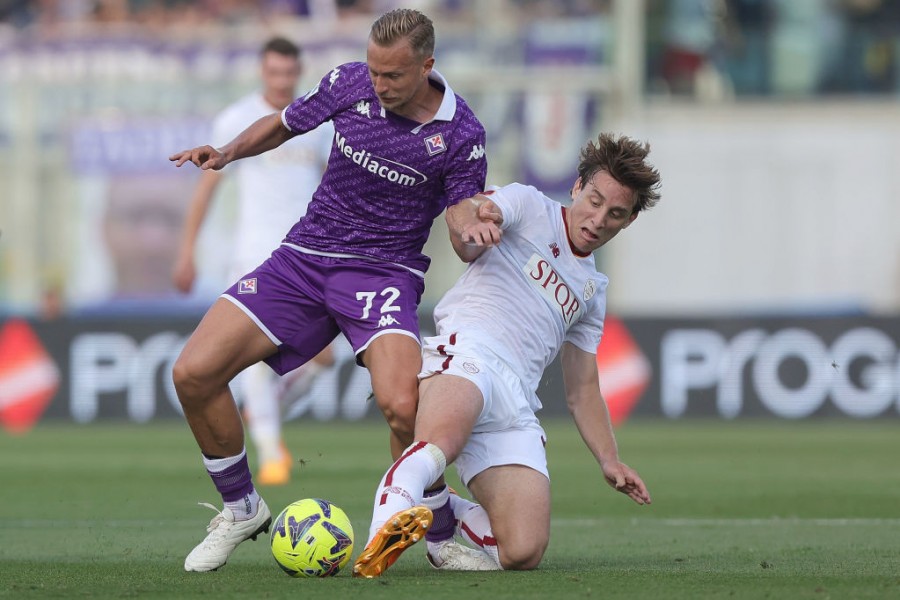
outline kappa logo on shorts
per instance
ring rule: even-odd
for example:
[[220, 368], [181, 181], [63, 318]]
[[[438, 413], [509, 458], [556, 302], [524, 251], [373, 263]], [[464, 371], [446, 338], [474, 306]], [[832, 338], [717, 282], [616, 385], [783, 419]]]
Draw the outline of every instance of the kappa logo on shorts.
[[257, 294], [257, 278], [250, 278], [248, 279], [244, 279], [239, 281], [238, 288], [238, 294]]
[[398, 321], [391, 315], [384, 315], [380, 317], [378, 325], [380, 327], [385, 327], [391, 325], [400, 325], [399, 321]]
[[480, 372], [479, 367], [473, 363], [469, 362], [462, 363], [462, 367], [467, 373], [472, 374], [476, 374]]

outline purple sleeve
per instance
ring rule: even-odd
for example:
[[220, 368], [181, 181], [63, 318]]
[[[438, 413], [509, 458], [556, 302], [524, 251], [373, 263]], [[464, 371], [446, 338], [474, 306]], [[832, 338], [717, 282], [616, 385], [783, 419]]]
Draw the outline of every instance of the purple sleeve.
[[323, 77], [317, 85], [282, 111], [282, 122], [292, 132], [300, 134], [313, 130], [324, 122], [331, 120], [334, 115], [344, 109], [357, 88], [365, 83], [361, 77], [369, 78], [366, 63], [348, 63], [335, 68]]
[[468, 117], [460, 126], [465, 135], [464, 142], [456, 147], [455, 151], [449, 159], [453, 167], [447, 174], [445, 180], [445, 187], [448, 207], [484, 191], [486, 183], [487, 162], [485, 156], [485, 145], [486, 137], [484, 129], [480, 122], [470, 113]]

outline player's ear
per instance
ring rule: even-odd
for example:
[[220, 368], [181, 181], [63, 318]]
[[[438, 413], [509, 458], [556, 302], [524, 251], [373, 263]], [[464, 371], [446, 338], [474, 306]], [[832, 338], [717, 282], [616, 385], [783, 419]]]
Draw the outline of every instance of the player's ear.
[[626, 228], [632, 224], [636, 219], [640, 213], [638, 212], [632, 212], [632, 213], [629, 217], [627, 222], [623, 225], [623, 229]]
[[582, 182], [580, 176], [576, 180], [573, 186], [570, 190], [570, 197], [574, 200], [576, 194], [581, 190], [582, 186]]

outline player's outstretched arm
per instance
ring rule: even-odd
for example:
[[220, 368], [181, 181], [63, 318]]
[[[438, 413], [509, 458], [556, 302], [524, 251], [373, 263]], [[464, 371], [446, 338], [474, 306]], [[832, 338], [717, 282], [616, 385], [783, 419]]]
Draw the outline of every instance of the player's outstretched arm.
[[599, 464], [607, 483], [639, 504], [650, 504], [652, 500], [644, 483], [635, 471], [620, 461], [607, 406], [600, 391], [595, 355], [584, 351], [567, 342], [562, 347], [562, 365], [568, 406], [581, 436]]
[[479, 195], [460, 202], [448, 208], [445, 217], [448, 227], [451, 243], [458, 256], [465, 262], [472, 262], [487, 249], [499, 243], [502, 236], [500, 226], [503, 222], [502, 212], [497, 205], [484, 196]]
[[169, 160], [175, 162], [175, 167], [180, 167], [187, 162], [191, 162], [196, 166], [204, 170], [210, 169], [217, 170], [221, 169], [229, 163], [239, 159], [257, 155], [277, 147], [296, 135], [285, 127], [281, 120], [280, 113], [273, 113], [257, 120], [230, 142], [219, 149], [206, 145], [179, 152], [170, 156]]

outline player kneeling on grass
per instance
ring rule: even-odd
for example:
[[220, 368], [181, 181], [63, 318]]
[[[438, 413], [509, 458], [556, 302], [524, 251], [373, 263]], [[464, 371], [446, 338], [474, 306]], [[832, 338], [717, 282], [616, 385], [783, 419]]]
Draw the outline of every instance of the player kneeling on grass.
[[[652, 500], [637, 472], [620, 461], [606, 403], [601, 395], [595, 357], [605, 318], [607, 277], [596, 270], [593, 253], [659, 200], [659, 172], [645, 161], [650, 147], [628, 138], [604, 134], [583, 148], [569, 209], [528, 186], [512, 184], [473, 198], [459, 237], [450, 241], [469, 267], [434, 309], [437, 336], [425, 339], [414, 442], [388, 470], [376, 491], [369, 541], [353, 567], [355, 576], [379, 577], [407, 547], [425, 536], [430, 563], [437, 568], [458, 570], [533, 569], [539, 564], [550, 539], [550, 485], [544, 446], [547, 438], [535, 414], [542, 406], [535, 392], [544, 371], [560, 351], [568, 406], [583, 439], [610, 485], [642, 506]], [[426, 493], [452, 462], [477, 503], [452, 495], [446, 487]], [[456, 543], [457, 534], [472, 546]]]

